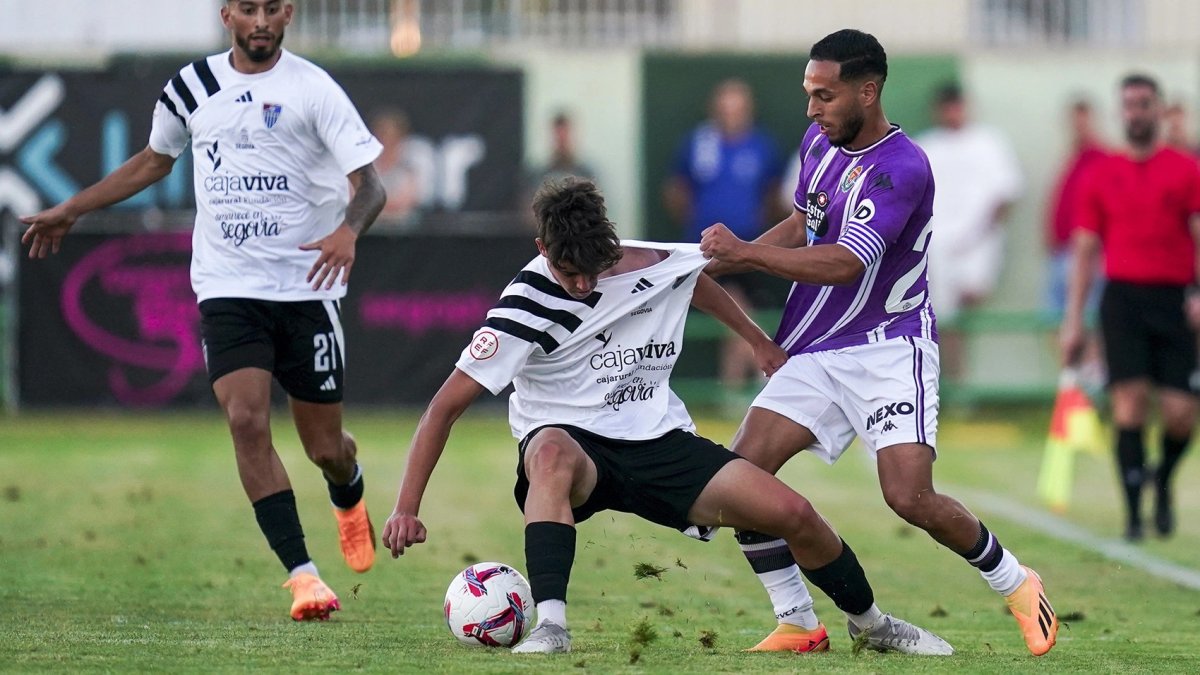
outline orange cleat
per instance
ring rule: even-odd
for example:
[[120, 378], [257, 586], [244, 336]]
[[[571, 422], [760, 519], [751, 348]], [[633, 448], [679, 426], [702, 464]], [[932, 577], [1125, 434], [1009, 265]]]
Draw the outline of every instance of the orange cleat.
[[1044, 655], [1055, 645], [1059, 624], [1056, 614], [1046, 597], [1043, 584], [1038, 574], [1030, 568], [1023, 566], [1028, 578], [1010, 595], [1006, 597], [1006, 603], [1018, 623], [1029, 651], [1036, 656]]
[[365, 500], [360, 500], [355, 506], [345, 510], [333, 508], [337, 518], [341, 549], [345, 560], [349, 567], [356, 572], [362, 573], [368, 571], [373, 566], [376, 545], [375, 532], [367, 511]]
[[755, 646], [744, 651], [750, 652], [773, 651], [791, 651], [797, 653], [819, 652], [828, 651], [830, 646], [828, 635], [824, 624], [818, 624], [817, 629], [807, 630], [799, 626], [781, 623], [776, 629]]
[[340, 610], [340, 604], [335, 594], [323, 581], [314, 575], [307, 573], [300, 573], [288, 580], [283, 586], [290, 589], [293, 595], [293, 602], [290, 613], [294, 621], [329, 620], [331, 612]]

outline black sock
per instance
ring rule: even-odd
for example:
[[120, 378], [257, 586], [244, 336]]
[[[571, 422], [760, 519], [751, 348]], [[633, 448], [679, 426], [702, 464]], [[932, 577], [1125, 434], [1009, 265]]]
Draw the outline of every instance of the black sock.
[[874, 603], [873, 592], [863, 570], [851, 548], [842, 540], [843, 549], [840, 555], [832, 562], [820, 568], [813, 570], [801, 569], [805, 577], [832, 599], [836, 606], [847, 614], [858, 615], [867, 612]]
[[787, 544], [784, 540], [774, 536], [748, 530], [735, 532], [735, 537], [744, 555], [756, 574], [760, 574], [785, 569], [797, 564]]
[[1130, 524], [1141, 524], [1141, 492], [1145, 477], [1143, 427], [1118, 429], [1117, 446], [1116, 450], [1119, 470], [1119, 476], [1124, 490], [1128, 516]]
[[1191, 435], [1180, 438], [1174, 438], [1164, 434], [1162, 441], [1162, 458], [1156, 473], [1156, 485], [1158, 490], [1165, 493], [1169, 491], [1171, 478], [1181, 458], [1186, 452], [1191, 441]]
[[567, 588], [576, 548], [576, 530], [573, 526], [557, 522], [541, 521], [528, 524], [525, 529], [525, 541], [526, 563], [533, 599], [535, 603], [547, 600], [559, 600], [566, 601]]
[[984, 572], [990, 572], [998, 566], [1002, 558], [1004, 550], [995, 536], [980, 522], [980, 532], [978, 540], [971, 550], [962, 555], [970, 564]]
[[288, 571], [311, 561], [305, 546], [304, 536], [298, 515], [293, 491], [289, 489], [263, 498], [253, 503], [256, 519], [271, 548]]
[[334, 506], [340, 509], [350, 509], [361, 501], [364, 491], [364, 484], [361, 467], [356, 463], [353, 475], [350, 482], [344, 485], [335, 485], [325, 473], [325, 477], [331, 501]]

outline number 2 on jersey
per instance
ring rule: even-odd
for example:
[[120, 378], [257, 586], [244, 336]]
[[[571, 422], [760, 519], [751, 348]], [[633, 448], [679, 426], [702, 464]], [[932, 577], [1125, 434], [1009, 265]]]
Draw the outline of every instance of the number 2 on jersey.
[[[898, 313], [906, 311], [919, 304], [924, 302], [926, 295], [925, 291], [910, 297], [904, 297], [905, 295], [925, 272], [928, 264], [928, 254], [921, 256], [919, 263], [911, 270], [899, 278], [893, 286], [885, 302], [885, 308], [888, 313]], [[931, 228], [933, 221], [929, 221], [916, 239], [912, 250], [918, 252], [925, 252], [932, 233]]]

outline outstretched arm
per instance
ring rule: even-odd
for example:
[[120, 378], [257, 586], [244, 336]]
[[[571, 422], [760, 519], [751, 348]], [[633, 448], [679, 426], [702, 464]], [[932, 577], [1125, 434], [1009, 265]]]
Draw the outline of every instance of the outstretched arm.
[[342, 286], [348, 284], [355, 257], [355, 245], [357, 238], [368, 230], [384, 207], [387, 197], [381, 182], [372, 164], [366, 164], [348, 175], [354, 194], [346, 209], [344, 221], [334, 232], [319, 240], [301, 245], [301, 250], [319, 250], [320, 254], [307, 275], [307, 281], [313, 283], [313, 290], [318, 290], [324, 283], [326, 290], [331, 289], [340, 274]]
[[702, 236], [701, 250], [706, 256], [722, 262], [736, 269], [757, 269], [795, 282], [819, 285], [835, 286], [848, 285], [858, 280], [866, 270], [865, 265], [850, 249], [839, 244], [823, 244], [798, 248], [790, 248], [763, 242], [769, 232], [753, 242], [747, 242], [740, 239], [721, 223], [706, 229]]
[[22, 244], [30, 245], [29, 258], [43, 258], [60, 250], [62, 239], [80, 216], [92, 211], [110, 206], [131, 197], [169, 174], [175, 162], [174, 157], [156, 152], [147, 146], [103, 179], [56, 206], [34, 215], [21, 217], [20, 221], [29, 226], [22, 238]]
[[692, 306], [719, 320], [752, 346], [756, 362], [768, 378], [787, 361], [787, 353], [778, 345], [755, 323], [717, 282], [705, 274], [700, 274], [693, 294]]
[[411, 443], [405, 471], [395, 508], [384, 527], [382, 541], [395, 558], [403, 554], [405, 548], [426, 541], [426, 529], [418, 517], [421, 501], [431, 475], [444, 449], [453, 424], [485, 388], [457, 367], [435, 395], [420, 420]]
[[[808, 244], [805, 229], [804, 215], [794, 209], [791, 214], [754, 240], [754, 244], [791, 249], [804, 247]], [[725, 274], [745, 272], [756, 268], [747, 261], [734, 261], [717, 256], [709, 255], [713, 260], [705, 269], [706, 273], [712, 276], [720, 276]], [[713, 226], [725, 228], [724, 224], [717, 224]], [[710, 227], [706, 232], [714, 229]]]

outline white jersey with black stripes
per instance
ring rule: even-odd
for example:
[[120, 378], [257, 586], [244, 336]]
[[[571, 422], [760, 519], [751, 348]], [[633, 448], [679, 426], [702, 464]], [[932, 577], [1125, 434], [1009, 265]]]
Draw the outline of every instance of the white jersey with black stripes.
[[582, 300], [574, 299], [555, 281], [545, 257], [537, 256], [514, 278], [458, 360], [455, 366], [496, 395], [512, 383], [515, 389], [509, 400], [509, 414], [513, 435], [519, 439], [546, 423], [572, 425], [611, 439], [640, 440], [654, 439], [676, 428], [694, 432], [694, 425], [682, 401], [670, 390], [669, 379], [682, 348], [683, 330], [697, 279], [706, 262], [697, 245], [623, 241], [625, 248], [651, 248], [670, 252], [665, 259], [646, 268], [599, 279], [593, 294]]
[[313, 291], [305, 276], [320, 253], [300, 250], [298, 246], [324, 237], [341, 224], [349, 197], [348, 174], [373, 162], [382, 149], [341, 87], [323, 69], [285, 50], [274, 67], [260, 74], [243, 74], [232, 68], [229, 51], [190, 63], [168, 82], [155, 107], [149, 145], [153, 151], [177, 158], [191, 142], [197, 212], [193, 236], [192, 285], [199, 299], [228, 297], [283, 301], [340, 299], [346, 288], [336, 283], [332, 289]]

